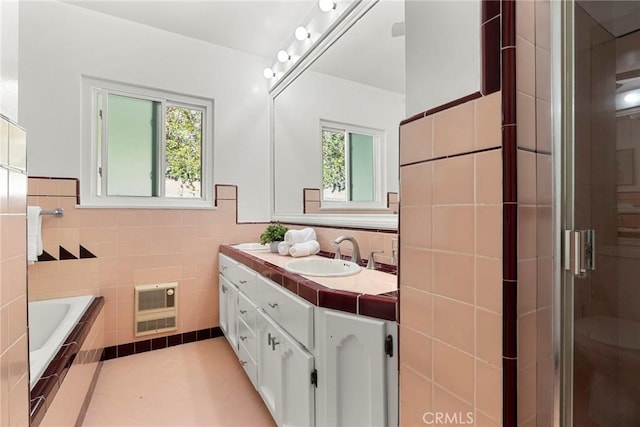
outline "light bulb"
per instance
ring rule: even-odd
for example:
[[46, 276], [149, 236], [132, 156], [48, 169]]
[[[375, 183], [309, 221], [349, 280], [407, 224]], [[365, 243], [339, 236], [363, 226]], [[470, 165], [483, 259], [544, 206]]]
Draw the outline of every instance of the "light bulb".
[[280, 50], [277, 54], [277, 60], [283, 63], [291, 59], [291, 57], [288, 53], [288, 52], [284, 50]]
[[328, 12], [336, 8], [336, 2], [332, 0], [319, 0], [318, 5], [319, 3], [319, 8], [324, 12]]
[[307, 29], [303, 26], [300, 26], [295, 29], [295, 36], [297, 40], [302, 41], [310, 37], [310, 34]]
[[276, 74], [275, 73], [271, 68], [267, 67], [268, 68], [265, 68], [263, 72], [263, 76], [268, 79], [274, 78]]
[[634, 104], [640, 101], [640, 95], [636, 92], [631, 92], [624, 96], [624, 101], [629, 104]]

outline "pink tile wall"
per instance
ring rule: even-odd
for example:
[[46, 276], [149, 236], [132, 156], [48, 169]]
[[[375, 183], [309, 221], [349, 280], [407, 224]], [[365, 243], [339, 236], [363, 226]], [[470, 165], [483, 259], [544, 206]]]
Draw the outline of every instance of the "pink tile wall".
[[321, 209], [321, 202], [320, 189], [314, 188], [303, 188], [304, 195], [303, 200], [304, 205], [302, 210], [306, 214], [343, 214], [347, 213], [352, 214], [368, 214], [372, 213], [379, 214], [386, 214], [397, 213], [399, 204], [398, 198], [398, 194], [393, 192], [387, 192], [386, 209], [350, 209], [346, 211], [343, 209]]
[[552, 224], [551, 220], [552, 186], [551, 76], [550, 59], [550, 0], [518, 1], [516, 9], [516, 63], [518, 167], [518, 381], [518, 425], [552, 425], [552, 413], [553, 368], [551, 307], [552, 299]]
[[400, 202], [400, 389], [400, 425], [424, 425], [423, 416], [438, 412], [470, 414], [477, 425], [501, 426], [502, 385], [501, 381], [502, 329], [502, 188], [501, 127], [501, 93], [498, 92], [405, 124], [400, 128]]
[[[343, 235], [348, 235], [353, 237], [357, 240], [361, 257], [366, 260], [371, 250], [380, 250], [384, 252], [375, 254], [375, 261], [392, 265], [392, 251], [396, 246], [397, 242], [394, 242], [398, 237], [397, 233], [374, 231], [345, 229], [332, 227], [310, 226], [316, 231], [316, 235], [322, 251], [335, 252], [334, 240]], [[342, 255], [351, 256], [352, 250], [350, 243], [343, 243], [340, 248]], [[282, 224], [291, 229], [301, 229], [307, 227], [306, 225]]]
[[26, 143], [24, 131], [0, 116], [0, 309], [0, 426], [27, 426], [29, 421], [28, 406], [29, 402], [28, 375], [27, 298], [26, 273], [26, 184], [25, 161]]
[[105, 296], [105, 347], [136, 341], [134, 334], [134, 285], [177, 281], [179, 285], [179, 315], [178, 330], [168, 334], [193, 331], [218, 326], [218, 245], [228, 243], [256, 241], [265, 224], [236, 224], [236, 186], [217, 186], [217, 210], [103, 209], [76, 208], [76, 180], [37, 178], [29, 178], [28, 205], [40, 205], [44, 209], [64, 208], [66, 214], [60, 219], [49, 216], [43, 218], [43, 245], [46, 252], [59, 259], [60, 245], [78, 258], [80, 244], [97, 257], [93, 258], [38, 262], [28, 268], [29, 298], [33, 300], [88, 294]]

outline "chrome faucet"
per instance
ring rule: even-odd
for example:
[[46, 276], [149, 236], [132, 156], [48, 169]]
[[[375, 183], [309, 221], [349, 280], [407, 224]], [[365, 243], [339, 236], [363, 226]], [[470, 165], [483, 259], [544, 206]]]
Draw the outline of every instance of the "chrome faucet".
[[351, 236], [341, 236], [334, 240], [334, 244], [336, 245], [336, 254], [335, 258], [340, 260], [340, 249], [339, 244], [346, 240], [351, 242], [353, 250], [352, 251], [351, 261], [359, 265], [361, 258], [358, 244], [355, 238]]

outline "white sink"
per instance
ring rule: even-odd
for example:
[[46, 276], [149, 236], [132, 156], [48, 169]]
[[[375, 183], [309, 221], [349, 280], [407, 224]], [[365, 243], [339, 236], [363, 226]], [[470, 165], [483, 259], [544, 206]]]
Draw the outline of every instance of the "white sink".
[[285, 270], [296, 274], [323, 277], [340, 277], [354, 275], [361, 271], [361, 267], [350, 261], [334, 259], [316, 258], [309, 258], [307, 259], [299, 259], [291, 261], [285, 265]]
[[239, 244], [233, 245], [233, 247], [239, 250], [250, 251], [266, 251], [270, 250], [269, 245], [264, 245], [260, 243], [243, 243]]

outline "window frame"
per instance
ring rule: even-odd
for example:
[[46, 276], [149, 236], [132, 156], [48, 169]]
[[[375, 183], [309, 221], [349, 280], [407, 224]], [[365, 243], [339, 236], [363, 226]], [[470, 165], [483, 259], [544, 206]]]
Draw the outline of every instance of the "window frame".
[[[214, 208], [213, 167], [214, 158], [213, 131], [214, 103], [213, 99], [177, 93], [163, 90], [90, 77], [82, 76], [83, 86], [81, 164], [81, 192], [80, 207], [135, 208], [174, 208], [178, 209], [193, 208]], [[107, 152], [108, 128], [108, 98], [109, 94], [140, 99], [153, 102], [158, 102], [161, 106], [158, 135], [157, 160], [158, 175], [162, 177], [155, 183], [158, 196], [109, 196], [106, 191], [109, 169]], [[200, 192], [202, 196], [185, 198], [164, 196], [165, 182], [164, 178], [166, 141], [166, 106], [182, 107], [202, 111], [201, 170]], [[102, 106], [97, 103], [98, 95], [102, 96]], [[99, 117], [99, 108], [102, 108], [103, 116]], [[102, 145], [98, 151], [98, 139]], [[98, 172], [102, 166], [102, 177]], [[99, 130], [98, 121], [102, 122]]]
[[[386, 153], [386, 133], [384, 130], [321, 119], [319, 128], [320, 142], [320, 209], [342, 210], [365, 209], [387, 209], [386, 192], [386, 163], [384, 154]], [[349, 201], [349, 181], [350, 177], [349, 168], [349, 150], [347, 145], [350, 141], [349, 134], [355, 134], [371, 136], [373, 140], [373, 162], [374, 176], [373, 180], [374, 192], [374, 200], [370, 202]], [[323, 168], [323, 157], [322, 150], [323, 132], [326, 130], [336, 132], [344, 132], [345, 150], [345, 169], [347, 197], [346, 201], [325, 200], [324, 195]]]

